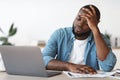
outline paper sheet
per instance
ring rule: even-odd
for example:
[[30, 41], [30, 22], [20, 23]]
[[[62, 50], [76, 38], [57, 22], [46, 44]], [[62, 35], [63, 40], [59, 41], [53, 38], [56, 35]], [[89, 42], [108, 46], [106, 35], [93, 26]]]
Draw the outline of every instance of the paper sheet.
[[70, 72], [69, 71], [65, 71], [62, 73], [65, 73], [68, 77], [73, 78], [88, 77], [107, 77], [116, 73], [116, 71], [108, 72], [98, 71], [97, 74], [83, 74]]
[[113, 78], [120, 79], [120, 69], [117, 69], [115, 74], [114, 74], [109, 77]]

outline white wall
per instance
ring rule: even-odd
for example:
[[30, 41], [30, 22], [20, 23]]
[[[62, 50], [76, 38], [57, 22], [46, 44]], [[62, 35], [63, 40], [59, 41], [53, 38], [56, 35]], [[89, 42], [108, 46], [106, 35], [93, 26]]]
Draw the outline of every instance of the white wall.
[[10, 38], [11, 42], [15, 43], [17, 45], [21, 45], [30, 44], [34, 41], [40, 40], [44, 40], [47, 41], [50, 36], [54, 30], [55, 30], [58, 28], [67, 26], [71, 26], [76, 15], [79, 9], [84, 5], [89, 4], [93, 4], [97, 6], [100, 10], [102, 15], [101, 16], [101, 21], [99, 25], [101, 32], [105, 33], [105, 31], [106, 31], [111, 34], [112, 34], [112, 37], [119, 37], [120, 35], [119, 31], [120, 29], [120, 24], [119, 20], [120, 18], [119, 13], [120, 15], [120, 8], [119, 10], [120, 4], [119, 6], [120, 0], [0, 0], [0, 26], [6, 33], [11, 24], [12, 23], [14, 22], [16, 27], [18, 28], [18, 31], [16, 35], [15, 36]]

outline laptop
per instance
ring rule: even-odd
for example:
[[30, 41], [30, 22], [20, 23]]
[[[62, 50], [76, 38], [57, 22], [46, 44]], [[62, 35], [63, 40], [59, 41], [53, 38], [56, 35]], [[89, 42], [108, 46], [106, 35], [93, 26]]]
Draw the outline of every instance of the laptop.
[[61, 71], [58, 71], [46, 70], [45, 67], [42, 55], [41, 50], [39, 47], [35, 46], [0, 46], [0, 50], [1, 54], [5, 67], [6, 71], [8, 74], [17, 75], [32, 76], [44, 77], [48, 77], [56, 75], [61, 73]]

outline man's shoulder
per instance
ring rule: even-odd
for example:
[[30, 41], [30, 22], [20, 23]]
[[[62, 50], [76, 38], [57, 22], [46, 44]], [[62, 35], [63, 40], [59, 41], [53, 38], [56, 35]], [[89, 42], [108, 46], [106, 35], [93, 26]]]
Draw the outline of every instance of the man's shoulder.
[[105, 34], [101, 33], [101, 34], [104, 39], [108, 39], [108, 38]]

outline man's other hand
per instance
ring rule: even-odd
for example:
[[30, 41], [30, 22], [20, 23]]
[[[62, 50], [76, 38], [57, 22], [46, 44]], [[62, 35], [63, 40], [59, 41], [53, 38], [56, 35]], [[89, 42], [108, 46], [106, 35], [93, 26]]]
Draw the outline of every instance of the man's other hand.
[[93, 69], [93, 68], [86, 65], [82, 65], [74, 64], [69, 64], [68, 69], [69, 71], [77, 73], [86, 74], [96, 74], [97, 73], [96, 70]]

